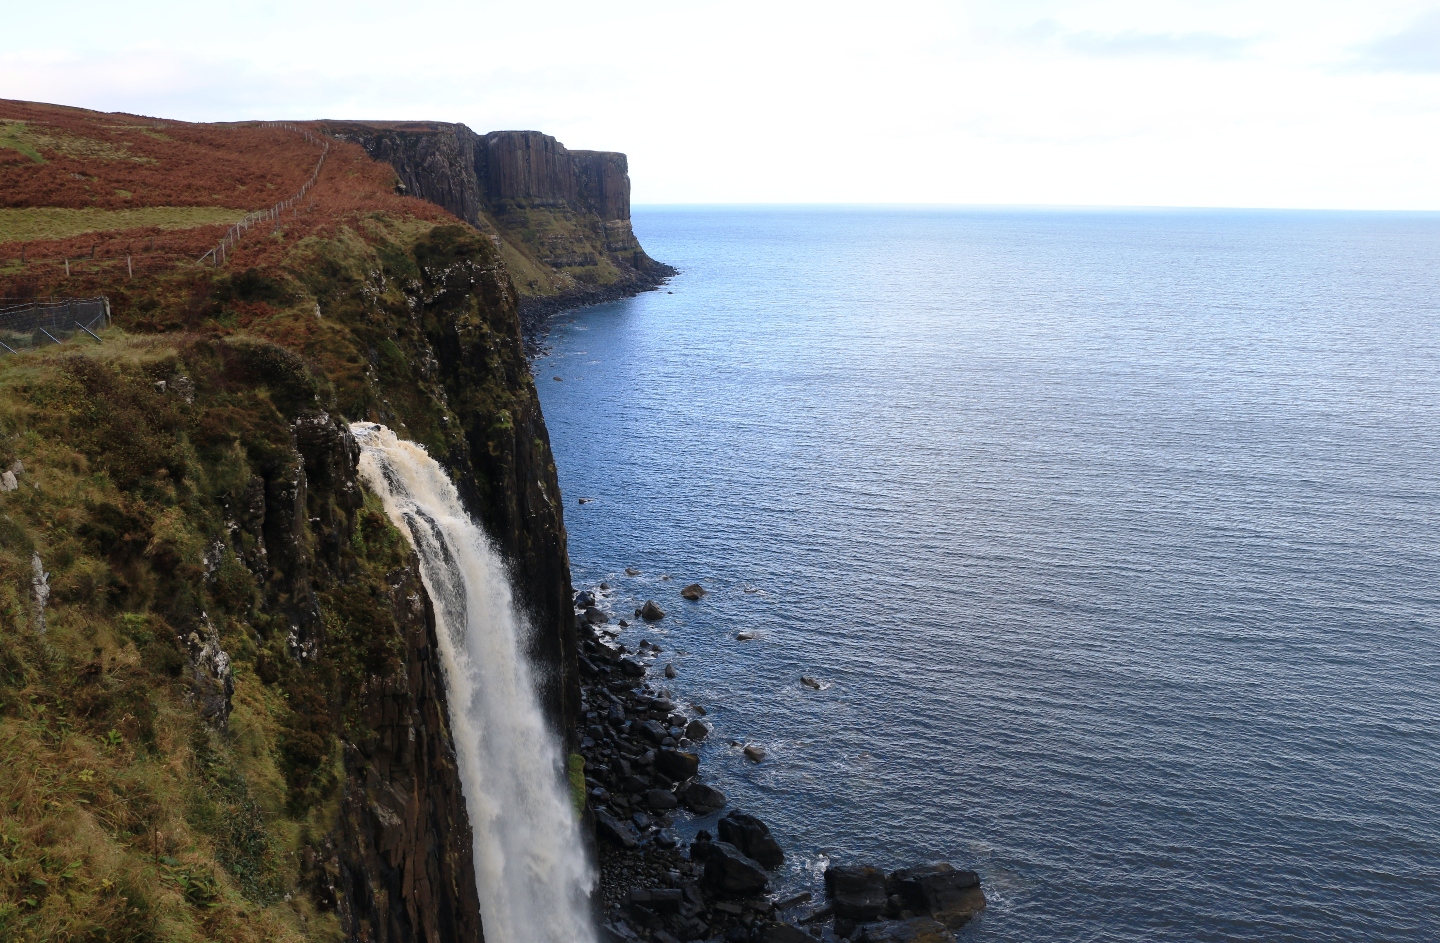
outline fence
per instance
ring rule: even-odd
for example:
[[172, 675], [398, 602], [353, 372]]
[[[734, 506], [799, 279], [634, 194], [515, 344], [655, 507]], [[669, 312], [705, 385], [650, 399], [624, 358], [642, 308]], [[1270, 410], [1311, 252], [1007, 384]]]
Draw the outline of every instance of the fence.
[[218, 245], [201, 256], [196, 262], [204, 263], [208, 257], [216, 267], [225, 263], [227, 253], [244, 233], [259, 223], [273, 220], [277, 221], [283, 213], [295, 207], [317, 181], [329, 149], [329, 142], [305, 129], [282, 122], [262, 122], [261, 127], [275, 127], [298, 132], [309, 142], [322, 144], [322, 151], [315, 167], [307, 181], [295, 195], [267, 209], [249, 214], [229, 229]]
[[97, 332], [110, 324], [110, 306], [107, 298], [100, 296], [86, 299], [36, 299], [32, 300], [0, 299], [0, 353], [14, 353], [55, 343], [81, 332], [100, 340]]

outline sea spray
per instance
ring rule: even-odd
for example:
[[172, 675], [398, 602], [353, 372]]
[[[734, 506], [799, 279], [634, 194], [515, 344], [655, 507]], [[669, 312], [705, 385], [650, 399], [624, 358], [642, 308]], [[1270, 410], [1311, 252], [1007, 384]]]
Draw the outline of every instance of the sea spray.
[[595, 938], [586, 898], [594, 882], [563, 781], [561, 751], [541, 712], [524, 652], [528, 623], [516, 610], [505, 568], [484, 532], [468, 515], [450, 478], [421, 446], [398, 439], [387, 427], [357, 422], [350, 427], [362, 446], [360, 473], [367, 485], [381, 497], [388, 516], [409, 538], [420, 558], [422, 579], [433, 604], [462, 786], [473, 831], [473, 851], [485, 939], [490, 943], [591, 943]]

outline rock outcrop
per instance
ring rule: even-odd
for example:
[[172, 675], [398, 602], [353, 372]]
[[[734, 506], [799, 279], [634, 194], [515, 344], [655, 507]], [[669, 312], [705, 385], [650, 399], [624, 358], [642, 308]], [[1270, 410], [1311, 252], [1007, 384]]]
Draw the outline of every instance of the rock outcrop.
[[431, 122], [328, 122], [318, 126], [329, 135], [360, 144], [372, 157], [392, 165], [402, 191], [436, 203], [497, 240], [518, 291], [523, 315], [531, 327], [553, 310], [621, 297], [654, 287], [675, 270], [650, 258], [635, 238], [630, 220], [630, 182], [626, 155], [613, 152], [569, 150], [553, 137], [534, 131], [499, 131], [481, 135], [462, 124]]

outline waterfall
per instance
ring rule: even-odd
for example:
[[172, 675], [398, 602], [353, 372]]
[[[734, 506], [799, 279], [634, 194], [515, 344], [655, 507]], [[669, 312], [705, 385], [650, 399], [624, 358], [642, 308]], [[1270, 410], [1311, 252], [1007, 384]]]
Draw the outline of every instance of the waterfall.
[[359, 422], [350, 426], [361, 445], [360, 474], [419, 555], [423, 582], [433, 604], [462, 787], [473, 832], [473, 854], [486, 943], [593, 943], [595, 936], [586, 898], [595, 878], [586, 858], [563, 774], [561, 750], [540, 709], [524, 650], [528, 623], [516, 610], [505, 568], [486, 535], [464, 510], [453, 482], [421, 446], [398, 439], [387, 427]]

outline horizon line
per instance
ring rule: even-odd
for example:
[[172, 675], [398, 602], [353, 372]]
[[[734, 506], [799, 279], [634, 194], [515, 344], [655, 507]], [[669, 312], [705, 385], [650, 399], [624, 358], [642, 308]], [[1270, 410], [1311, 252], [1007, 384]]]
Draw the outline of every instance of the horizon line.
[[1338, 207], [1190, 205], [1139, 204], [955, 203], [944, 202], [864, 201], [839, 202], [811, 201], [706, 201], [632, 202], [632, 208], [672, 209], [677, 208], [741, 208], [770, 209], [794, 208], [823, 209], [937, 209], [960, 210], [1068, 212], [1162, 212], [1305, 213], [1411, 215], [1415, 216], [1440, 215], [1440, 209], [1405, 209]]

